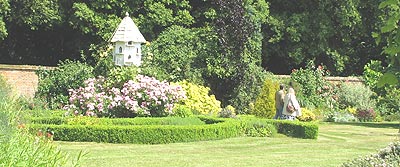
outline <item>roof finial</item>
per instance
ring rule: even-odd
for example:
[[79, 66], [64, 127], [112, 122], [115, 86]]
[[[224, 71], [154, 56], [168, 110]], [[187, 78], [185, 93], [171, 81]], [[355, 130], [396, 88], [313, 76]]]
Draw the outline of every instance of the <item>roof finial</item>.
[[127, 12], [125, 13], [126, 17], [129, 17], [129, 13]]

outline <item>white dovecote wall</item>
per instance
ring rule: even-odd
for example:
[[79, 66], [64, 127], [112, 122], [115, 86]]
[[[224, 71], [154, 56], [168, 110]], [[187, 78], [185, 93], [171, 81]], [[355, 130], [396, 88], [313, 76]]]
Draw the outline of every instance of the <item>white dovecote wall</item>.
[[127, 66], [133, 65], [140, 66], [141, 62], [141, 44], [147, 42], [143, 36], [140, 32], [138, 28], [131, 18], [127, 12], [126, 15], [121, 22], [115, 31], [110, 41], [114, 44], [113, 59], [116, 65], [122, 66], [126, 65]]

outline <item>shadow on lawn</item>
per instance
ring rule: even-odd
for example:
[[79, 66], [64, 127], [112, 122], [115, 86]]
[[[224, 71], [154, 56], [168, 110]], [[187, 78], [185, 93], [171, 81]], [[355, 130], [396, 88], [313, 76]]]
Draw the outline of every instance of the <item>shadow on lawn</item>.
[[400, 125], [398, 121], [397, 123], [395, 122], [383, 122], [385, 123], [377, 122], [338, 122], [334, 124], [338, 124], [351, 125], [357, 126], [360, 126], [376, 128], [387, 128], [400, 129]]

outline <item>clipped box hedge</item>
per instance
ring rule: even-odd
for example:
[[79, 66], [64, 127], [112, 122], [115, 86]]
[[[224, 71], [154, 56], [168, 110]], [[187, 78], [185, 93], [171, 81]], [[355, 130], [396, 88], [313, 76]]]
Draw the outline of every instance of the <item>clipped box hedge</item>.
[[316, 139], [318, 135], [318, 126], [312, 123], [308, 123], [288, 121], [260, 119], [259, 118], [247, 119], [213, 118], [214, 117], [197, 116], [199, 117], [187, 118], [166, 117], [162, 118], [120, 118], [116, 119], [106, 118], [93, 118], [87, 117], [77, 118], [50, 117], [44, 118], [32, 118], [31, 121], [33, 123], [28, 125], [29, 129], [34, 133], [40, 130], [45, 131], [49, 129], [54, 132], [53, 140], [70, 141], [95, 142], [120, 143], [157, 144], [211, 140], [242, 136], [273, 136], [277, 132], [294, 137], [312, 139]]
[[274, 123], [278, 131], [278, 133], [284, 134], [288, 136], [301, 138], [308, 139], [316, 139], [318, 138], [318, 134], [319, 128], [317, 124], [308, 122], [286, 121], [288, 120], [275, 120]]
[[269, 124], [273, 124], [277, 130], [278, 133], [284, 134], [288, 136], [299, 138], [310, 139], [316, 139], [318, 138], [318, 134], [319, 128], [317, 124], [316, 123], [308, 122], [291, 121], [287, 120], [274, 120], [261, 118], [257, 118], [253, 116], [245, 115], [240, 118], [242, 121], [249, 122], [257, 122], [261, 121], [265, 122]]
[[103, 142], [112, 143], [129, 143], [152, 144], [156, 144], [180, 142], [185, 142], [205, 140], [210, 140], [221, 139], [239, 136], [241, 134], [239, 122], [228, 121], [223, 123], [206, 125], [199, 125], [177, 126], [173, 125], [169, 126], [157, 125], [129, 126], [117, 126], [95, 125], [88, 126], [80, 125], [62, 125], [40, 124], [33, 124], [29, 125], [30, 130], [34, 132], [39, 130], [46, 131], [49, 129], [54, 132], [54, 140], [71, 141]]

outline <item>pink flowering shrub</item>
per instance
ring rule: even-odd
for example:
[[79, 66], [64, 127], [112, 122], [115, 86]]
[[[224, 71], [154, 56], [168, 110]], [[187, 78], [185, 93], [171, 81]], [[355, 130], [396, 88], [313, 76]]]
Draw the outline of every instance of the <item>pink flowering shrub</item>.
[[98, 77], [97, 79], [93, 78], [89, 79], [84, 82], [85, 87], [83, 88], [81, 87], [77, 89], [69, 89], [69, 103], [71, 103], [63, 108], [73, 112], [75, 115], [98, 116], [107, 116], [109, 115], [107, 106], [110, 102], [110, 98], [105, 91], [104, 87], [102, 86], [105, 81], [103, 77]]
[[175, 103], [182, 99], [186, 98], [185, 93], [180, 86], [170, 86], [166, 81], [161, 82], [152, 77], [149, 77], [141, 75], [136, 75], [137, 82], [130, 80], [124, 84], [122, 88], [116, 88], [106, 89], [102, 87], [100, 83], [104, 83], [104, 79], [90, 79], [85, 82], [85, 88], [81, 88], [74, 90], [70, 90], [70, 104], [66, 108], [72, 110], [77, 114], [92, 116], [107, 116], [124, 117], [147, 116], [166, 116], [172, 114], [172, 109]]

